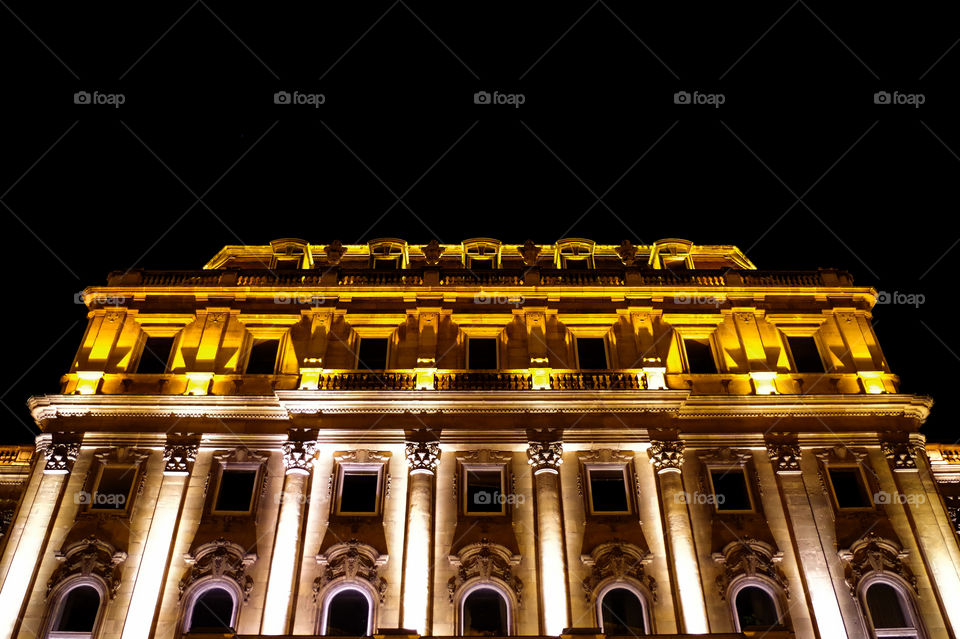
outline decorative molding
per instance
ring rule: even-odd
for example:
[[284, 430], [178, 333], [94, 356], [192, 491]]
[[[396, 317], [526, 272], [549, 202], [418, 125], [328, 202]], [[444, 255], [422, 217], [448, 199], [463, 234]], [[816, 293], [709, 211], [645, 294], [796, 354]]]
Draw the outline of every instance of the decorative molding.
[[752, 454], [748, 451], [738, 450], [725, 446], [698, 454], [699, 461], [704, 464], [710, 464], [735, 466], [745, 467], [752, 458]]
[[881, 442], [881, 449], [884, 455], [890, 463], [895, 472], [906, 472], [918, 470], [917, 460], [918, 456], [924, 455], [925, 451], [923, 446], [909, 442]]
[[37, 444], [37, 452], [45, 458], [44, 474], [69, 474], [73, 467], [74, 463], [79, 456], [80, 446], [79, 442], [68, 442], [44, 441]]
[[817, 450], [815, 454], [818, 459], [825, 463], [859, 463], [864, 459], [866, 452], [862, 450], [855, 450], [843, 445], [838, 445], [830, 448]]
[[562, 454], [562, 442], [557, 441], [553, 442], [536, 442], [530, 441], [527, 449], [528, 463], [532, 468], [535, 475], [544, 472], [552, 473], [556, 474], [560, 465], [563, 463]]
[[618, 540], [596, 546], [590, 554], [581, 556], [581, 561], [592, 569], [588, 577], [581, 582], [587, 602], [594, 601], [600, 588], [610, 581], [626, 581], [631, 580], [641, 585], [648, 590], [654, 603], [657, 599], [657, 584], [653, 577], [644, 573], [644, 566], [653, 560], [653, 553], [644, 553], [637, 546]]
[[405, 452], [407, 463], [411, 474], [425, 473], [434, 474], [438, 465], [440, 454], [439, 442], [407, 442]]
[[628, 240], [624, 240], [615, 250], [622, 263], [626, 266], [631, 266], [635, 263], [637, 252], [637, 248]]
[[347, 451], [339, 451], [334, 454], [334, 461], [339, 464], [351, 463], [388, 464], [391, 457], [390, 452], [367, 450], [369, 449], [355, 449]]
[[221, 537], [211, 542], [201, 545], [194, 553], [185, 555], [184, 560], [190, 567], [189, 571], [181, 580], [178, 585], [181, 600], [189, 588], [198, 581], [205, 578], [226, 579], [233, 581], [239, 588], [245, 602], [248, 598], [253, 586], [253, 579], [247, 573], [248, 568], [258, 559], [256, 553], [249, 553], [240, 545]]
[[514, 555], [505, 547], [483, 538], [479, 542], [467, 545], [456, 555], [450, 555], [449, 560], [457, 571], [448, 581], [449, 602], [453, 603], [456, 599], [457, 592], [466, 585], [476, 583], [495, 583], [506, 588], [516, 599], [517, 605], [521, 604], [523, 583], [514, 573], [514, 567], [520, 564], [521, 555]]
[[92, 535], [54, 554], [59, 564], [47, 584], [46, 593], [48, 597], [56, 586], [75, 576], [90, 576], [98, 578], [106, 584], [108, 596], [112, 599], [117, 595], [121, 581], [121, 573], [119, 565], [127, 559], [127, 553], [116, 549], [111, 545]]
[[527, 240], [522, 246], [517, 249], [521, 256], [526, 266], [531, 267], [536, 265], [538, 257], [541, 251], [540, 247], [531, 240]]
[[684, 444], [681, 440], [661, 441], [653, 440], [648, 451], [650, 460], [654, 467], [656, 474], [662, 474], [668, 472], [681, 472], [684, 461]]
[[761, 578], [776, 585], [786, 598], [790, 598], [789, 585], [786, 577], [777, 565], [782, 560], [783, 554], [767, 543], [754, 539], [747, 538], [731, 542], [724, 547], [723, 551], [712, 555], [714, 562], [722, 566], [723, 572], [715, 578], [720, 600], [725, 600], [731, 586], [739, 580]]
[[324, 554], [317, 555], [316, 560], [321, 567], [321, 573], [313, 583], [314, 603], [321, 603], [321, 593], [332, 583], [363, 581], [378, 597], [380, 604], [384, 603], [387, 589], [387, 582], [379, 573], [378, 568], [387, 562], [387, 555], [382, 555], [374, 548], [355, 539], [351, 539], [345, 542], [334, 545]]
[[422, 251], [427, 265], [434, 266], [438, 264], [443, 253], [442, 247], [437, 239], [433, 239], [423, 247]]
[[282, 459], [286, 474], [294, 474], [309, 475], [315, 461], [317, 442], [313, 440], [288, 440], [282, 444], [283, 455]]
[[499, 451], [488, 449], [478, 449], [480, 450], [466, 451], [457, 455], [456, 459], [462, 463], [467, 463], [508, 465], [512, 463], [513, 455], [511, 451]]
[[767, 443], [767, 453], [776, 474], [786, 475], [787, 474], [801, 474], [801, 469], [800, 465], [801, 457], [801, 449], [798, 443]]
[[197, 456], [199, 447], [198, 443], [192, 443], [168, 441], [165, 445], [163, 454], [164, 466], [164, 475], [188, 475], [191, 471]]
[[856, 597], [858, 586], [863, 577], [870, 573], [892, 573], [911, 586], [918, 594], [917, 578], [903, 561], [908, 555], [896, 542], [882, 537], [873, 530], [845, 550], [841, 550], [838, 554], [845, 563], [845, 576], [852, 595]]
[[579, 461], [585, 464], [597, 463], [626, 464], [632, 462], [634, 458], [633, 454], [629, 451], [625, 452], [618, 449], [603, 448], [601, 449], [593, 449], [579, 453]]

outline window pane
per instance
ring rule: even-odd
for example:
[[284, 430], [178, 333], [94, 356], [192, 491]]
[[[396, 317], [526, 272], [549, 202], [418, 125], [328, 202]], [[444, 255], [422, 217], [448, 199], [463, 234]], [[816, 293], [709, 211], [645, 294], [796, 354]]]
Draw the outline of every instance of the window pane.
[[474, 370], [494, 370], [498, 368], [497, 363], [497, 338], [468, 338], [468, 368]]
[[607, 369], [608, 365], [605, 347], [605, 340], [602, 338], [576, 338], [576, 343], [579, 367], [581, 369], [589, 370], [594, 369]]
[[716, 500], [717, 510], [723, 511], [727, 510], [738, 511], [751, 510], [751, 504], [744, 472], [739, 468], [723, 470], [712, 470], [711, 474]]
[[472, 270], [493, 270], [493, 261], [490, 259], [471, 259], [469, 268]]
[[463, 622], [462, 636], [508, 636], [506, 602], [500, 594], [491, 589], [479, 589], [468, 595], [463, 605]]
[[899, 594], [890, 584], [876, 583], [868, 588], [866, 597], [871, 619], [875, 628], [904, 628], [910, 626], [904, 613]]
[[358, 358], [358, 368], [362, 369], [377, 370], [383, 370], [387, 368], [388, 339], [384, 338], [361, 338], [359, 347]]
[[397, 270], [399, 267], [399, 260], [395, 259], [376, 259], [374, 262], [374, 270]]
[[136, 473], [136, 467], [128, 466], [105, 466], [102, 471], [100, 478], [91, 500], [91, 508], [99, 510], [122, 510], [126, 507]]
[[815, 339], [811, 337], [788, 336], [787, 340], [796, 368], [797, 372], [821, 373], [826, 371], [817, 347]]
[[499, 513], [503, 511], [502, 482], [502, 472], [498, 470], [467, 470], [466, 475], [466, 511], [473, 513]]
[[690, 374], [717, 374], [718, 372], [711, 348], [707, 340], [693, 339], [684, 339]]
[[169, 358], [174, 342], [174, 337], [148, 337], [139, 361], [136, 372], [139, 374], [161, 374], [165, 373]]
[[93, 632], [100, 603], [100, 595], [92, 586], [80, 586], [71, 590], [67, 593], [57, 625], [55, 630], [66, 632]]
[[775, 604], [770, 594], [758, 587], [748, 586], [739, 591], [736, 598], [736, 608], [741, 630], [767, 630], [779, 624], [778, 617]]
[[327, 612], [326, 636], [366, 636], [368, 632], [369, 604], [363, 594], [354, 590], [345, 590], [336, 594], [330, 601]]
[[276, 362], [279, 345], [279, 339], [256, 339], [251, 348], [246, 371], [247, 374], [272, 374], [275, 372]]
[[233, 599], [227, 591], [221, 588], [213, 588], [202, 593], [195, 601], [191, 617], [190, 632], [207, 631], [219, 631], [230, 630], [233, 613]]
[[858, 508], [869, 507], [871, 503], [863, 482], [862, 474], [859, 468], [829, 468], [829, 474], [839, 508]]
[[379, 475], [376, 471], [359, 472], [355, 471], [344, 471], [340, 499], [340, 511], [352, 513], [376, 513], [377, 491]]
[[616, 588], [609, 591], [604, 595], [601, 606], [603, 631], [605, 635], [637, 636], [646, 634], [645, 623], [642, 604], [637, 596], [629, 590], [622, 588]]
[[589, 474], [592, 505], [594, 512], [622, 512], [629, 511], [624, 474], [621, 468], [606, 470], [590, 469]]
[[221, 476], [219, 492], [217, 497], [215, 509], [219, 511], [225, 511], [246, 512], [250, 510], [257, 471], [245, 469], [224, 469]]

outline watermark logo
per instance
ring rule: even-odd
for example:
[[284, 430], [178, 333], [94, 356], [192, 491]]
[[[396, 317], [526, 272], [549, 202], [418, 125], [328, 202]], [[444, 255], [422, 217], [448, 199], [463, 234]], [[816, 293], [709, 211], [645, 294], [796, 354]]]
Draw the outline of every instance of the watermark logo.
[[311, 295], [298, 293], [284, 292], [279, 292], [274, 295], [274, 304], [281, 304], [304, 305], [317, 306], [322, 305], [326, 300], [325, 296], [321, 295]]
[[487, 91], [479, 91], [474, 94], [473, 98], [474, 104], [481, 105], [509, 105], [518, 108], [525, 103], [526, 99], [525, 94], [519, 93], [502, 93], [498, 91], [489, 92]]
[[725, 494], [703, 493], [696, 491], [692, 493], [684, 492], [677, 493], [674, 497], [675, 503], [693, 505], [722, 505], [725, 501]]
[[125, 103], [126, 99], [125, 94], [119, 93], [103, 93], [99, 91], [79, 91], [73, 94], [73, 103], [79, 105], [97, 105], [110, 106], [118, 108]]
[[897, 91], [890, 92], [886, 91], [879, 91], [874, 93], [873, 100], [874, 104], [881, 105], [900, 105], [911, 106], [918, 109], [926, 100], [925, 94], [919, 93], [904, 93]]
[[518, 307], [524, 304], [526, 298], [522, 295], [504, 295], [497, 293], [489, 293], [482, 291], [474, 295], [474, 304], [510, 304]]
[[925, 303], [925, 295], [917, 293], [903, 293], [896, 291], [892, 292], [882, 291], [878, 291], [877, 304], [911, 305], [916, 308]]
[[314, 108], [318, 108], [326, 102], [325, 94], [319, 93], [303, 93], [299, 91], [287, 92], [289, 91], [279, 91], [275, 93], [273, 98], [274, 104], [281, 105], [300, 105], [311, 106]]
[[927, 499], [926, 494], [914, 494], [892, 493], [882, 490], [873, 495], [873, 502], [877, 505], [890, 505], [894, 504], [911, 505], [921, 505], [926, 503]]
[[[89, 302], [91, 305], [96, 304], [110, 306], [123, 305], [127, 299], [124, 295], [96, 293], [89, 295]], [[74, 294], [74, 304], [84, 305], [86, 304], [84, 292], [81, 291]]]
[[499, 504], [520, 505], [525, 502], [525, 496], [522, 494], [509, 494], [505, 495], [499, 492], [478, 491], [473, 497], [473, 501], [475, 505], [488, 505]]
[[674, 303], [679, 304], [707, 305], [718, 306], [721, 304], [721, 298], [715, 295], [709, 295], [694, 293], [681, 292], [674, 296]]
[[726, 100], [725, 94], [721, 93], [705, 93], [698, 91], [689, 92], [687, 91], [679, 91], [673, 94], [673, 102], [678, 105], [698, 105], [711, 106], [718, 109]]
[[92, 494], [86, 491], [80, 491], [74, 494], [74, 503], [78, 505], [118, 508], [122, 508], [126, 502], [126, 494], [121, 494], [103, 493], [98, 491]]

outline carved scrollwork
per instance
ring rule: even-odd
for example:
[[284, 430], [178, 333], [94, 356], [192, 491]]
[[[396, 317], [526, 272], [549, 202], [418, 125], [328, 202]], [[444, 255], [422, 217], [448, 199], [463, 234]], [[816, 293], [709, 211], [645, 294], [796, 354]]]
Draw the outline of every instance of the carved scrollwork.
[[69, 474], [73, 467], [74, 463], [79, 455], [80, 445], [78, 442], [49, 442], [45, 441], [37, 444], [37, 450], [45, 459], [44, 474]]
[[520, 555], [514, 555], [505, 547], [491, 542], [483, 537], [480, 542], [467, 545], [456, 555], [452, 555], [448, 558], [456, 570], [455, 575], [448, 580], [449, 601], [453, 603], [456, 599], [456, 593], [466, 585], [478, 582], [496, 583], [508, 589], [515, 598], [518, 606], [520, 605], [523, 585], [521, 580], [514, 573], [513, 568], [520, 563]]
[[898, 543], [880, 536], [876, 532], [872, 531], [852, 544], [849, 549], [840, 551], [839, 556], [845, 563], [845, 575], [851, 594], [856, 595], [858, 585], [864, 576], [870, 573], [892, 573], [900, 578], [918, 592], [917, 581], [916, 577], [903, 561], [907, 556], [907, 552], [901, 549]]
[[587, 602], [593, 601], [601, 587], [611, 581], [633, 581], [645, 587], [649, 592], [653, 600], [656, 601], [657, 585], [653, 577], [645, 574], [644, 566], [652, 561], [653, 557], [652, 553], [643, 553], [641, 549], [632, 544], [616, 540], [596, 546], [590, 555], [582, 555], [581, 560], [586, 565], [591, 567], [590, 575], [581, 582]]
[[115, 597], [119, 589], [121, 573], [119, 565], [127, 559], [127, 553], [116, 549], [110, 544], [92, 535], [58, 552], [54, 555], [60, 563], [47, 584], [47, 596], [51, 593], [56, 586], [69, 578], [77, 576], [96, 577], [104, 582], [111, 599]]
[[558, 472], [558, 467], [563, 463], [562, 456], [562, 442], [529, 442], [527, 451], [528, 459], [528, 463], [532, 468], [535, 474], [542, 472]]
[[296, 474], [309, 475], [311, 469], [313, 465], [316, 453], [316, 441], [308, 440], [288, 440], [282, 444], [283, 462], [287, 474]]
[[908, 442], [882, 442], [881, 449], [884, 455], [890, 462], [894, 471], [897, 472], [916, 471], [918, 467], [917, 464], [917, 456], [924, 454], [923, 448], [915, 444]]
[[195, 462], [199, 446], [195, 443], [173, 442], [168, 442], [165, 446], [163, 455], [164, 463], [164, 474], [169, 475], [185, 475], [189, 473], [193, 463]]
[[380, 554], [374, 547], [354, 539], [334, 545], [325, 553], [317, 556], [317, 561], [321, 568], [321, 575], [313, 582], [314, 602], [320, 604], [321, 593], [331, 584], [343, 581], [352, 582], [363, 581], [378, 596], [380, 603], [384, 603], [388, 583], [379, 573], [378, 568], [386, 563], [388, 556]]
[[678, 440], [660, 441], [651, 441], [651, 445], [648, 451], [650, 458], [655, 470], [658, 474], [666, 472], [680, 472], [684, 461], [684, 443]]
[[407, 442], [405, 450], [406, 459], [411, 474], [420, 473], [429, 473], [433, 474], [436, 470], [439, 461], [440, 453], [439, 443], [435, 442]]
[[204, 578], [228, 579], [237, 584], [245, 602], [253, 586], [253, 579], [247, 574], [247, 570], [257, 559], [256, 553], [249, 553], [242, 547], [221, 537], [212, 542], [202, 545], [192, 554], [186, 555], [185, 562], [191, 566], [187, 573], [179, 583], [179, 590], [181, 599], [191, 585]]
[[736, 581], [746, 578], [762, 578], [778, 586], [785, 598], [789, 598], [789, 587], [786, 577], [777, 565], [781, 561], [783, 554], [767, 543], [753, 539], [744, 539], [729, 543], [720, 553], [715, 553], [711, 556], [715, 562], [723, 566], [723, 572], [715, 579], [720, 599], [725, 599], [731, 585]]
[[773, 465], [775, 473], [780, 474], [793, 474], [800, 473], [801, 450], [799, 444], [795, 443], [768, 443], [767, 446], [768, 457]]

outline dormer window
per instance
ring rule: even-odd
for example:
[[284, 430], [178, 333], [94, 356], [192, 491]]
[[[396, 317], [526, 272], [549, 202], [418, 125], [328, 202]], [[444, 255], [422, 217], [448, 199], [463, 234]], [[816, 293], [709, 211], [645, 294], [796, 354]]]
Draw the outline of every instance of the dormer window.
[[556, 258], [557, 266], [561, 268], [588, 269], [594, 268], [594, 252], [595, 244], [592, 240], [578, 239], [565, 239], [557, 242], [556, 251]]
[[299, 239], [291, 239], [282, 239], [271, 241], [271, 247], [273, 252], [272, 259], [271, 268], [279, 270], [290, 269], [303, 269], [312, 268], [313, 264], [311, 251], [307, 242]]
[[694, 268], [691, 253], [693, 243], [687, 240], [675, 239], [667, 239], [655, 242], [651, 251], [649, 264], [652, 268], [668, 270], [681, 270]]
[[473, 270], [490, 270], [500, 268], [501, 243], [499, 241], [485, 238], [478, 238], [463, 241], [463, 253], [464, 267]]
[[408, 262], [406, 242], [399, 240], [376, 240], [369, 243], [370, 259], [370, 266], [375, 270], [394, 270], [407, 268]]

